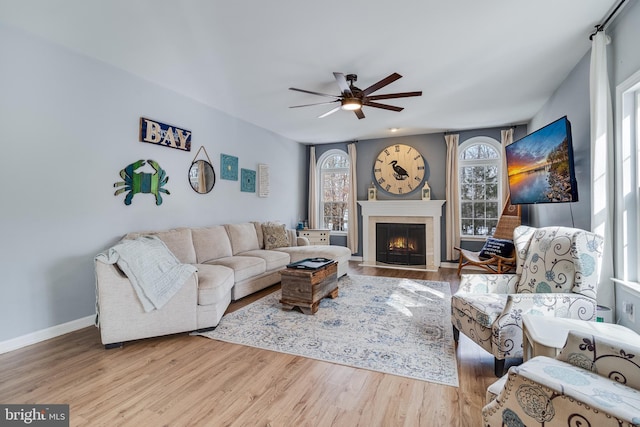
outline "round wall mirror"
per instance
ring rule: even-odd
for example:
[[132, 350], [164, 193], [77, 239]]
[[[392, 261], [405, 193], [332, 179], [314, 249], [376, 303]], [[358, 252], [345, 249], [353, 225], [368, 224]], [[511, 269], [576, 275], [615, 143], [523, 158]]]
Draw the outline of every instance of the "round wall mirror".
[[211, 191], [215, 184], [215, 173], [212, 165], [208, 161], [202, 160], [195, 160], [192, 164], [189, 170], [189, 182], [194, 191], [201, 194], [205, 194]]

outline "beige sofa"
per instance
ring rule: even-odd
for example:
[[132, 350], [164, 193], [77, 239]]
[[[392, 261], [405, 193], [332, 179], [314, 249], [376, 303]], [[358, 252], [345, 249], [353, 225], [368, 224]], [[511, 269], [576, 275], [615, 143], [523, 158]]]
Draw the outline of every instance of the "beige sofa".
[[182, 228], [164, 231], [133, 233], [127, 235], [122, 239], [131, 239], [144, 235], [154, 235], [161, 239], [181, 263], [196, 265], [197, 270], [168, 302], [160, 308], [146, 313], [127, 276], [114, 264], [107, 264], [97, 259], [95, 264], [98, 320], [102, 343], [107, 347], [121, 346], [124, 341], [216, 327], [230, 302], [280, 282], [280, 272], [287, 264], [311, 257], [323, 257], [336, 260], [338, 264], [338, 277], [346, 274], [351, 253], [348, 248], [340, 246], [309, 245], [308, 239], [296, 236], [295, 230], [287, 230], [283, 225], [255, 222], [196, 228]]

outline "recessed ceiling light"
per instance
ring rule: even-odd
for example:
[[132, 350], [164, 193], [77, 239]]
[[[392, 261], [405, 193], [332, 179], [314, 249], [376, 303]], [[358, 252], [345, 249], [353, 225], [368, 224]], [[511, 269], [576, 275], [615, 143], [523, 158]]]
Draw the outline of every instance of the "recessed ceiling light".
[[394, 128], [389, 128], [390, 132], [394, 133], [398, 131], [399, 129], [400, 128], [392, 127]]

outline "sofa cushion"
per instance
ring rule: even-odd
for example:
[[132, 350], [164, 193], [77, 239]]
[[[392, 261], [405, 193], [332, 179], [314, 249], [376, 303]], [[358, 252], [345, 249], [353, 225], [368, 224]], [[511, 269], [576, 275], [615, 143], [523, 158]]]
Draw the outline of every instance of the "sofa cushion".
[[264, 259], [252, 256], [232, 256], [207, 262], [207, 264], [218, 265], [222, 265], [233, 269], [235, 282], [239, 282], [252, 277], [260, 275], [266, 271], [266, 263]]
[[289, 246], [289, 241], [284, 224], [270, 223], [263, 223], [262, 227], [264, 238], [264, 246], [266, 250]]
[[[238, 224], [227, 224], [224, 226], [227, 232], [232, 248], [232, 254], [235, 255], [242, 252], [259, 249], [259, 245], [255, 226], [251, 223], [242, 223]], [[238, 281], [237, 277], [235, 281]]]
[[198, 305], [208, 305], [215, 304], [223, 300], [225, 296], [229, 293], [234, 284], [234, 273], [232, 269], [221, 265], [199, 264], [196, 266], [198, 269]]
[[270, 271], [280, 269], [285, 267], [290, 262], [290, 258], [289, 254], [283, 252], [268, 250], [255, 250], [241, 253], [240, 256], [252, 256], [260, 258], [264, 260], [266, 264], [266, 271]]
[[[287, 232], [289, 242], [289, 246], [298, 246], [298, 239], [296, 230], [288, 229]], [[308, 239], [307, 242], [308, 244]]]
[[196, 256], [191, 233], [191, 229], [187, 228], [180, 228], [164, 231], [151, 231], [135, 232], [129, 233], [122, 238], [125, 239], [135, 239], [141, 236], [148, 235], [158, 236], [181, 263], [190, 264], [196, 264]]
[[196, 256], [191, 233], [191, 229], [186, 228], [172, 230], [160, 232], [153, 234], [162, 240], [173, 254], [183, 263], [188, 264], [196, 264]]
[[228, 235], [224, 226], [215, 226], [204, 228], [192, 228], [193, 243], [195, 250], [198, 263], [203, 263], [220, 258], [232, 256], [232, 250]]
[[255, 228], [258, 240], [258, 244], [260, 249], [264, 249], [264, 241], [262, 227], [262, 223], [258, 222], [252, 222]]

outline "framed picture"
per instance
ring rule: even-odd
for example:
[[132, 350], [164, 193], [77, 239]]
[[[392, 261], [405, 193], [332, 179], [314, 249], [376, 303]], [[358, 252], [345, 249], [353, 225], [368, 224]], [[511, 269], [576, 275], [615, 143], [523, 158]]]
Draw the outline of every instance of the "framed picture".
[[221, 179], [227, 180], [238, 181], [238, 157], [233, 156], [224, 154], [221, 154], [220, 163], [221, 175]]
[[256, 170], [250, 170], [246, 169], [242, 168], [241, 171], [241, 192], [251, 192], [255, 193], [256, 189]]

